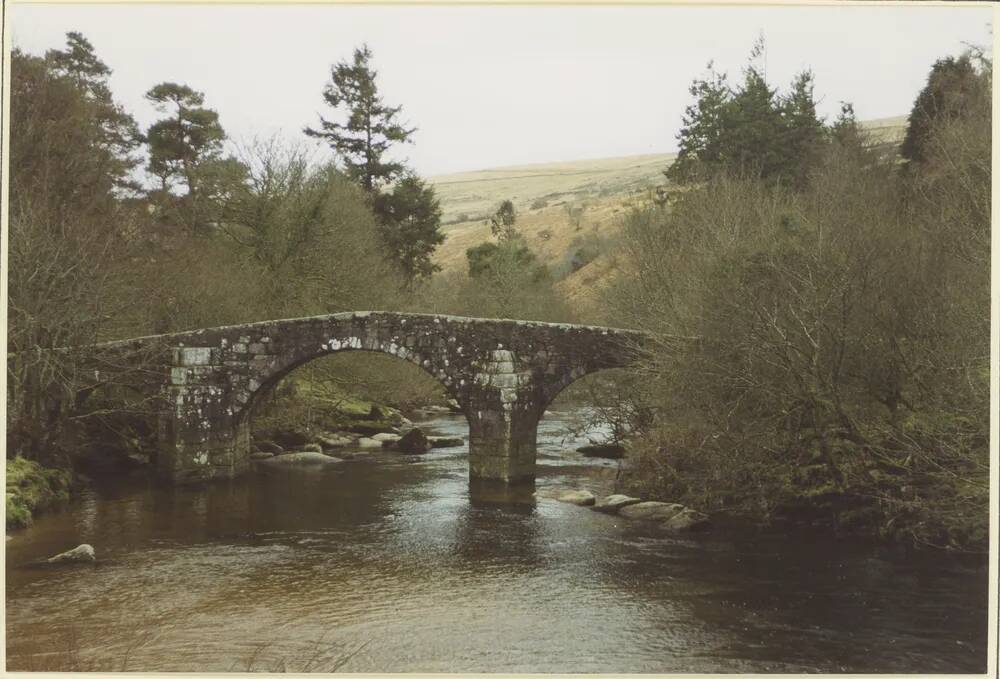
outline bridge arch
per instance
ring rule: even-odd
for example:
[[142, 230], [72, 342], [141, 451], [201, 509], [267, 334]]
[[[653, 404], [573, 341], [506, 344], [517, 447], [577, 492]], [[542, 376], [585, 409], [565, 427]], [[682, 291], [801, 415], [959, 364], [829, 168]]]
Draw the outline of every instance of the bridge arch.
[[455, 398], [451, 379], [442, 379], [441, 375], [435, 373], [424, 363], [425, 359], [418, 354], [410, 353], [405, 356], [386, 350], [349, 347], [338, 347], [317, 351], [312, 354], [299, 355], [287, 357], [273, 365], [269, 373], [263, 373], [256, 380], [260, 384], [251, 393], [247, 402], [240, 407], [236, 413], [238, 425], [250, 419], [260, 399], [267, 395], [283, 380], [298, 369], [320, 359], [333, 356], [340, 356], [351, 353], [359, 353], [377, 355], [400, 360], [407, 364], [415, 366], [442, 387], [449, 398]]
[[262, 393], [296, 368], [322, 356], [351, 351], [386, 353], [416, 365], [443, 385], [447, 393], [459, 403], [469, 424], [470, 476], [474, 479], [512, 483], [534, 479], [536, 429], [544, 410], [559, 393], [580, 377], [608, 368], [628, 367], [634, 360], [636, 345], [644, 339], [639, 333], [596, 327], [521, 321], [388, 312], [355, 312], [237, 325], [125, 341], [118, 344], [129, 351], [148, 343], [165, 348], [166, 361], [162, 394], [165, 405], [160, 418], [158, 463], [161, 474], [176, 483], [237, 475], [249, 467], [249, 416]]

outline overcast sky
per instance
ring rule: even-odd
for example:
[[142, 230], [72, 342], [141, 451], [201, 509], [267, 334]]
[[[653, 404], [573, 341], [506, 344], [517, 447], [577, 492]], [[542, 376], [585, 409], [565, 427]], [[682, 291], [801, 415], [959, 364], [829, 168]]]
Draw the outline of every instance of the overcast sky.
[[159, 81], [183, 82], [203, 92], [231, 137], [241, 140], [278, 133], [299, 141], [303, 125], [314, 125], [324, 108], [321, 93], [332, 63], [349, 58], [354, 47], [366, 41], [372, 49], [385, 102], [402, 105], [405, 119], [419, 129], [404, 155], [424, 175], [514, 164], [674, 151], [691, 80], [704, 73], [708, 60], [737, 78], [759, 33], [767, 43], [767, 78], [784, 87], [801, 68], [814, 70], [821, 113], [833, 117], [842, 101], [852, 101], [859, 119], [906, 115], [934, 60], [963, 50], [963, 43], [990, 44], [992, 8], [940, 6], [734, 7], [524, 7], [197, 5], [9, 5], [14, 45], [34, 54], [63, 44], [66, 31], [82, 31], [113, 71], [111, 86], [117, 98], [146, 127], [157, 115], [142, 94]]

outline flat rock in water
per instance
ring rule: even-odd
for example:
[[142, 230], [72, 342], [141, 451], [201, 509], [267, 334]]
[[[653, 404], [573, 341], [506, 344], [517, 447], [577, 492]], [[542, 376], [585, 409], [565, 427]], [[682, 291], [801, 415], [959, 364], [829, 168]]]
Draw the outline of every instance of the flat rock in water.
[[626, 506], [620, 509], [618, 514], [626, 518], [633, 519], [656, 521], [666, 522], [684, 510], [685, 506], [678, 504], [653, 501], [647, 501]]
[[281, 446], [271, 441], [263, 440], [254, 443], [254, 447], [261, 452], [267, 452], [275, 455], [284, 453], [284, 448]]
[[595, 503], [592, 507], [593, 510], [605, 513], [614, 514], [618, 513], [622, 508], [638, 504], [642, 502], [641, 498], [636, 498], [621, 494], [614, 494], [605, 497]]
[[313, 452], [322, 453], [322, 448], [319, 443], [307, 443], [302, 447], [302, 451], [307, 452]]
[[275, 466], [287, 465], [292, 466], [320, 466], [338, 463], [342, 461], [338, 458], [315, 452], [295, 452], [276, 456], [261, 461], [263, 464]]
[[258, 451], [250, 454], [249, 457], [251, 460], [258, 461], [272, 458], [275, 454], [268, 452]]
[[387, 442], [394, 442], [398, 441], [401, 437], [401, 435], [392, 433], [385, 432], [371, 436], [370, 438], [376, 441], [384, 443]]
[[461, 446], [465, 443], [464, 439], [457, 437], [427, 437], [431, 444], [432, 448], [440, 448], [457, 447]]
[[686, 508], [679, 513], [661, 524], [662, 528], [672, 531], [681, 532], [704, 530], [710, 527], [709, 516], [690, 508]]
[[92, 562], [96, 560], [94, 548], [88, 544], [82, 544], [75, 548], [52, 557], [46, 561], [51, 564], [73, 563]]
[[596, 500], [594, 494], [586, 490], [571, 490], [563, 491], [554, 497], [558, 501], [568, 503], [580, 506], [586, 506], [593, 505]]
[[355, 443], [355, 445], [361, 448], [381, 448], [383, 445], [383, 443], [375, 438], [363, 437], [358, 439]]

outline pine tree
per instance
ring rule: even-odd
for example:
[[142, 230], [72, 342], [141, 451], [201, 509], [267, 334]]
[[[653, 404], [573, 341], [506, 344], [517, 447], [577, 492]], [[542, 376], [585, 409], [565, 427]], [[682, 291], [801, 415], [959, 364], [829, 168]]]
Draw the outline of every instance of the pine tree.
[[807, 70], [797, 75], [792, 85], [791, 91], [781, 102], [781, 112], [785, 129], [785, 135], [782, 143], [787, 159], [783, 174], [792, 184], [801, 187], [807, 178], [810, 170], [816, 163], [825, 138], [824, 126], [816, 111], [813, 74]]
[[140, 188], [130, 174], [139, 163], [138, 159], [132, 155], [143, 142], [135, 119], [114, 101], [108, 83], [112, 70], [97, 56], [92, 44], [80, 32], [68, 32], [66, 49], [60, 50], [54, 49], [46, 51], [45, 60], [50, 73], [70, 81], [82, 92], [91, 105], [90, 109], [97, 127], [97, 145], [106, 152], [111, 163], [106, 170], [116, 188], [136, 191]]
[[[185, 85], [167, 82], [154, 86], [145, 95], [159, 111], [170, 115], [152, 124], [146, 134], [149, 151], [148, 171], [160, 180], [160, 193], [154, 197], [170, 214], [167, 220], [183, 224], [191, 233], [203, 230], [212, 218], [218, 206], [214, 200], [221, 176], [235, 177], [240, 173], [234, 162], [221, 159], [222, 144], [226, 136], [216, 111], [203, 107], [205, 95]], [[178, 187], [185, 191], [179, 197], [174, 193]]]
[[375, 211], [380, 221], [380, 235], [389, 253], [389, 258], [398, 264], [404, 275], [408, 286], [439, 271], [440, 267], [431, 261], [431, 257], [437, 246], [446, 238], [439, 230], [441, 215], [440, 204], [433, 189], [416, 176], [408, 175], [399, 181], [390, 192], [378, 195], [375, 199]]
[[384, 156], [393, 145], [409, 142], [415, 128], [407, 128], [397, 121], [402, 106], [391, 107], [384, 104], [378, 92], [376, 82], [377, 72], [371, 65], [372, 53], [366, 44], [354, 51], [353, 62], [341, 62], [332, 66], [330, 83], [326, 86], [323, 95], [327, 104], [342, 114], [342, 121], [329, 120], [320, 116], [320, 129], [306, 128], [305, 133], [310, 136], [325, 139], [340, 158], [349, 177], [358, 182], [370, 194], [402, 175], [405, 169], [401, 163], [385, 160]]
[[197, 170], [200, 163], [218, 158], [225, 136], [217, 112], [203, 107], [204, 95], [185, 85], [166, 82], [155, 86], [146, 93], [146, 98], [153, 103], [157, 110], [171, 115], [156, 122], [147, 131], [146, 137], [149, 148], [149, 171], [160, 179], [162, 189], [166, 191], [177, 181], [185, 186], [188, 195], [195, 197], [198, 189]]
[[726, 80], [726, 75], [715, 72], [711, 62], [708, 66], [708, 76], [694, 81], [689, 89], [690, 94], [697, 100], [686, 108], [682, 128], [678, 135], [679, 149], [677, 157], [665, 173], [668, 178], [678, 183], [686, 183], [705, 179], [722, 161], [722, 140], [724, 127], [728, 114], [732, 93]]
[[905, 137], [900, 149], [901, 156], [911, 163], [924, 162], [927, 158], [926, 146], [931, 129], [939, 121], [961, 117], [967, 109], [970, 102], [975, 101], [988, 83], [977, 73], [969, 54], [956, 57], [948, 57], [935, 62], [928, 77], [927, 83], [916, 99], [909, 117], [909, 123]]
[[721, 172], [755, 175], [767, 180], [802, 187], [826, 137], [822, 121], [817, 117], [813, 91], [813, 76], [808, 70], [797, 76], [788, 95], [783, 97], [768, 84], [759, 62], [764, 54], [763, 41], [757, 41], [741, 83], [734, 89], [728, 84], [726, 75], [715, 72], [709, 64], [709, 76], [695, 80], [690, 89], [696, 101], [687, 108], [679, 135], [679, 152], [675, 162], [664, 172], [669, 179], [682, 184], [704, 181]]
[[782, 143], [785, 130], [776, 90], [770, 87], [761, 73], [753, 66], [746, 70], [743, 84], [734, 94], [729, 110], [730, 114], [723, 139], [723, 159], [727, 167], [740, 173], [757, 174], [766, 179], [777, 178], [783, 174], [787, 150]]

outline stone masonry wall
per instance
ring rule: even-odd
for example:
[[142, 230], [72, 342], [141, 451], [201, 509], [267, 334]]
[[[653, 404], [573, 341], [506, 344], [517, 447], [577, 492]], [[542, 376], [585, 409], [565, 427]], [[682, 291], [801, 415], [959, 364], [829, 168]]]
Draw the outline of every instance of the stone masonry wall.
[[549, 402], [572, 381], [594, 371], [631, 365], [643, 338], [638, 333], [585, 326], [386, 312], [357, 312], [307, 318], [272, 321], [131, 340], [128, 347], [146, 341], [164, 344], [172, 348], [163, 392], [168, 404], [160, 419], [159, 472], [178, 483], [237, 475], [246, 469], [249, 450], [249, 424], [255, 400], [298, 366], [329, 353], [361, 350], [382, 352], [414, 363], [441, 382], [462, 407], [470, 426], [470, 476], [510, 483], [534, 478], [536, 425]]

